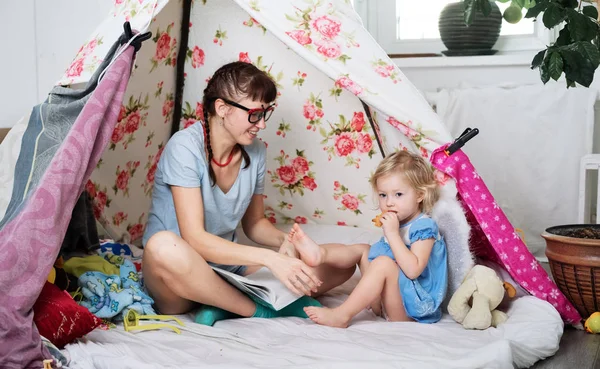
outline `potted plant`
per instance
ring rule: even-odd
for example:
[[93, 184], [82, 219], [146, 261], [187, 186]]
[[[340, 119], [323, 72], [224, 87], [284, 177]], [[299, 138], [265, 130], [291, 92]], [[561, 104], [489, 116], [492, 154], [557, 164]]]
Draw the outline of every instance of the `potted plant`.
[[[598, 9], [591, 3], [597, 3], [597, 0], [495, 0], [504, 3], [511, 1], [510, 6], [504, 11], [503, 18], [509, 22], [516, 23], [522, 19], [522, 11], [526, 11], [525, 18], [534, 18], [543, 13], [542, 19], [544, 26], [550, 29], [562, 27], [556, 41], [536, 54], [532, 61], [531, 69], [539, 68], [540, 76], [544, 84], [551, 79], [558, 80], [564, 72], [567, 87], [575, 87], [577, 83], [588, 88], [593, 80], [595, 71], [600, 64], [600, 30], [598, 18]], [[491, 8], [488, 0], [463, 0], [465, 4], [464, 19], [467, 25], [471, 24], [478, 11], [486, 15], [491, 13]]]
[[[485, 1], [485, 6], [481, 12], [473, 11], [473, 7], [469, 8], [470, 4], [464, 1], [460, 1], [449, 3], [442, 9], [439, 18], [438, 26], [441, 40], [448, 49], [441, 52], [448, 56], [492, 55], [498, 51], [492, 49], [499, 37], [502, 24], [502, 12], [493, 0], [491, 1]], [[465, 24], [463, 13], [469, 11], [468, 24]]]

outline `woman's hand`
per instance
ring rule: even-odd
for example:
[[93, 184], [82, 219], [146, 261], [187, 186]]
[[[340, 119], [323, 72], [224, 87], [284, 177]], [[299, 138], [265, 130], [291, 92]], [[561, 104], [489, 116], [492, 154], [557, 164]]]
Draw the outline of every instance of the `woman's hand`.
[[289, 241], [287, 235], [284, 238], [284, 240], [279, 249], [279, 253], [285, 255], [289, 256], [293, 258], [299, 259], [299, 255], [296, 249], [293, 244]]
[[381, 216], [380, 221], [381, 221], [384, 234], [388, 239], [397, 235], [399, 235], [399, 221], [396, 213], [388, 211]]
[[310, 296], [312, 292], [317, 292], [317, 287], [321, 285], [322, 283], [313, 272], [312, 269], [299, 259], [288, 256], [281, 253], [273, 253], [272, 259], [266, 265], [277, 278], [291, 291], [296, 294]]

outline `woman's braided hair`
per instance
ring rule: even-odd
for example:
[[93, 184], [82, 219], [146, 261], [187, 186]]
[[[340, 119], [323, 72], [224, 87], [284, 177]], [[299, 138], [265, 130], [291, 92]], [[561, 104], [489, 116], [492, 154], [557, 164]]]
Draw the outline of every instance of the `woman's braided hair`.
[[[248, 98], [254, 101], [259, 101], [267, 103], [273, 102], [277, 95], [277, 88], [274, 82], [267, 74], [256, 67], [252, 64], [243, 62], [234, 62], [224, 65], [217, 70], [210, 79], [203, 93], [203, 98], [204, 124], [206, 136], [206, 145], [208, 153], [209, 173], [212, 187], [216, 184], [216, 176], [211, 164], [213, 157], [210, 139], [210, 134], [209, 117], [216, 115], [214, 102], [219, 98], [223, 98], [236, 101], [242, 98]], [[237, 144], [245, 161], [244, 170], [250, 165], [250, 157], [241, 145]]]

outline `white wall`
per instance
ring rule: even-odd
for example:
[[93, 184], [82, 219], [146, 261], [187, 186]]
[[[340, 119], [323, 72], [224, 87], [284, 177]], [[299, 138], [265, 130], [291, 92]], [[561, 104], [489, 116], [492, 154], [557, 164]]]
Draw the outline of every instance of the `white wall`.
[[3, 87], [0, 91], [0, 128], [12, 126], [35, 105], [43, 101], [49, 91], [68, 66], [80, 47], [87, 39], [103, 19], [108, 15], [115, 0], [0, 0], [0, 44], [2, 48], [0, 52], [0, 81]]

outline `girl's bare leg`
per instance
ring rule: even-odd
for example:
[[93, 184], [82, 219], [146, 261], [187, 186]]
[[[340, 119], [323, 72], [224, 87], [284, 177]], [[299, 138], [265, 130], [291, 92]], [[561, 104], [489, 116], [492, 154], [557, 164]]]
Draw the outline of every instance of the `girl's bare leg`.
[[160, 313], [169, 315], [186, 313], [199, 303], [215, 306], [227, 311], [246, 317], [250, 317], [255, 313], [256, 307], [255, 303], [245, 295], [218, 276], [201, 256], [185, 241], [180, 237], [171, 232], [163, 231], [155, 234], [148, 241], [144, 249], [142, 266], [143, 270], [144, 283], [153, 298]]
[[[380, 316], [381, 316], [382, 305], [382, 301], [381, 296], [378, 296], [370, 305], [371, 309], [375, 315]], [[367, 268], [369, 267], [370, 263], [368, 259], [368, 251], [363, 254], [363, 255], [359, 263], [359, 267], [361, 274], [363, 277], [366, 273]]]
[[398, 285], [398, 277], [399, 269], [396, 263], [391, 259], [387, 257], [379, 257], [372, 261], [357, 286], [344, 303], [338, 307], [333, 309], [316, 307], [306, 307], [305, 311], [312, 320], [319, 324], [345, 328], [353, 317], [375, 301], [383, 292], [383, 299], [385, 308], [390, 320], [397, 321], [411, 320], [406, 315], [402, 301], [402, 297]]

